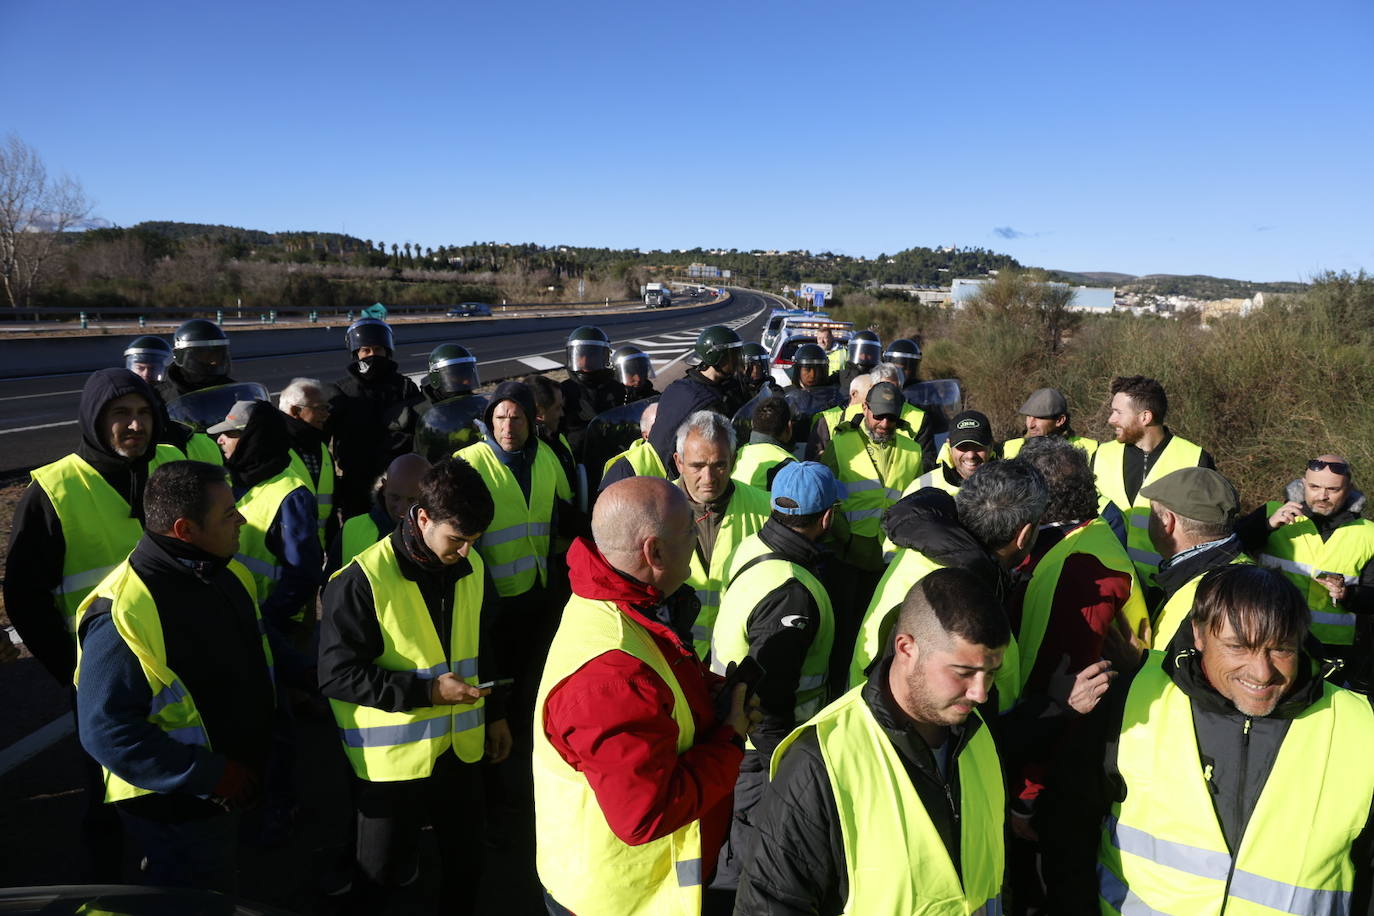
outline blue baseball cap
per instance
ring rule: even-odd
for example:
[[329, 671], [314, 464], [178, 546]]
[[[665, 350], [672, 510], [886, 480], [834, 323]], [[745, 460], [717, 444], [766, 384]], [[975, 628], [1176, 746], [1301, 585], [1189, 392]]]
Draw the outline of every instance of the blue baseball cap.
[[[788, 463], [775, 474], [771, 490], [772, 508], [780, 513], [790, 515], [808, 515], [820, 513], [833, 506], [845, 497], [845, 490], [828, 467], [818, 462], [806, 461]], [[795, 505], [786, 506], [778, 504], [783, 498]]]

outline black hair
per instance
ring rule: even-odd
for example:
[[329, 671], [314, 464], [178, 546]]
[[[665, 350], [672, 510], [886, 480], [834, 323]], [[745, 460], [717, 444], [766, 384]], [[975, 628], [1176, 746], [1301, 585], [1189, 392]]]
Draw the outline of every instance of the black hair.
[[791, 423], [792, 415], [789, 403], [782, 397], [769, 397], [760, 402], [754, 409], [751, 420], [753, 430], [779, 440], [783, 439]]
[[519, 379], [531, 390], [538, 413], [542, 414], [553, 405], [557, 395], [561, 393], [560, 387], [545, 375], [534, 373]]
[[494, 517], [494, 503], [488, 487], [477, 470], [464, 460], [456, 456], [451, 456], [436, 463], [421, 479], [417, 503], [434, 522], [451, 523], [462, 533], [471, 535], [485, 531], [491, 524]]
[[[824, 509], [822, 512], [805, 514], [788, 514], [773, 510], [770, 515], [771, 520], [793, 530], [800, 530], [809, 528], [819, 522], [824, 514]], [[792, 502], [784, 498], [777, 501], [782, 503]]]
[[1041, 520], [1041, 524], [1053, 524], [1091, 519], [1098, 514], [1098, 499], [1094, 475], [1089, 465], [1086, 453], [1059, 436], [1042, 436], [1027, 438], [1018, 457], [1024, 459], [1039, 471], [1049, 489], [1049, 501]]
[[912, 634], [920, 642], [936, 637], [935, 624], [946, 635], [958, 636], [969, 643], [995, 649], [1007, 646], [1011, 639], [1010, 625], [999, 599], [987, 581], [964, 568], [942, 567], [931, 572], [914, 584], [908, 592], [900, 608], [896, 632]]
[[190, 460], [179, 460], [166, 463], [156, 468], [147, 481], [143, 496], [143, 505], [146, 529], [162, 535], [171, 532], [176, 521], [182, 517], [204, 526], [211, 503], [210, 494], [212, 484], [228, 484], [226, 472], [223, 467], [205, 462]]
[[1247, 564], [1231, 564], [1213, 570], [1203, 575], [1196, 592], [1189, 619], [1210, 635], [1219, 635], [1224, 621], [1228, 622], [1242, 645], [1250, 649], [1300, 645], [1310, 626], [1311, 614], [1305, 597], [1284, 575], [1274, 570]]
[[1167, 415], [1168, 405], [1167, 396], [1161, 383], [1154, 379], [1142, 376], [1116, 377], [1111, 381], [1110, 390], [1111, 394], [1125, 393], [1130, 397], [1137, 410], [1149, 410], [1152, 414], [1154, 423], [1163, 424]]

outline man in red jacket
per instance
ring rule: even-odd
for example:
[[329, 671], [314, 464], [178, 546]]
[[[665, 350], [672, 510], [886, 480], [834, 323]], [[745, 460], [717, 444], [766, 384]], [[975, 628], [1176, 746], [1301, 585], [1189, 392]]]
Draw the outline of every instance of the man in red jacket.
[[714, 700], [722, 682], [695, 656], [690, 631], [699, 607], [692, 589], [684, 587], [694, 544], [694, 521], [682, 491], [659, 478], [634, 477], [613, 484], [598, 498], [592, 522], [594, 544], [578, 538], [568, 553], [572, 594], [549, 654], [537, 700], [534, 770], [538, 870], [551, 914], [696, 912], [730, 824], [733, 788], [743, 756], [744, 737], [761, 716], [755, 708], [746, 708], [744, 686], [737, 687], [723, 718], [718, 717]]

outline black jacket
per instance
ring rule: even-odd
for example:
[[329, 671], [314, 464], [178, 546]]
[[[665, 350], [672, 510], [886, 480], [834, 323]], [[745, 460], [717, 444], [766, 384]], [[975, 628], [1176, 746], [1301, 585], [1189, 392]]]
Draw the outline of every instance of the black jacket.
[[[813, 728], [808, 730], [791, 746], [758, 806], [749, 814], [754, 830], [752, 847], [746, 854], [736, 902], [736, 916], [763, 914], [839, 914], [848, 896], [847, 870], [835, 798]], [[963, 727], [952, 730], [947, 780], [940, 775], [934, 754], [897, 708], [887, 685], [890, 660], [876, 666], [863, 690], [862, 697], [898, 753], [957, 870], [960, 866], [960, 793], [957, 759], [982, 723], [972, 715]]]
[[[411, 672], [388, 672], [373, 663], [383, 653], [384, 643], [371, 587], [360, 566], [352, 563], [331, 580], [324, 593], [319, 633], [319, 688], [325, 697], [394, 712], [430, 706], [430, 682]], [[414, 511], [389, 535], [401, 574], [419, 588], [442, 647], [449, 647], [452, 618], [451, 600], [457, 580], [473, 574], [473, 567], [465, 558], [450, 566], [442, 566], [423, 546], [414, 528]], [[496, 592], [488, 574], [484, 586], [479, 639], [479, 675], [482, 682], [502, 676], [489, 632], [494, 621]], [[497, 690], [487, 700], [488, 720], [504, 718], [504, 692]], [[413, 557], [416, 552], [426, 560], [423, 564]]]
[[690, 415], [700, 410], [712, 410], [730, 418], [749, 400], [735, 376], [716, 382], [707, 378], [698, 367], [692, 367], [680, 378], [669, 385], [659, 400], [657, 415], [649, 440], [673, 479], [677, 476], [676, 467], [672, 457], [675, 451], [677, 429]]
[[880, 522], [884, 533], [896, 546], [913, 549], [941, 565], [966, 569], [991, 585], [1000, 599], [1009, 594], [1009, 578], [994, 556], [960, 523], [954, 498], [945, 491], [933, 487], [919, 490], [901, 499], [886, 510]]
[[163, 380], [156, 385], [157, 393], [166, 404], [181, 396], [192, 392], [234, 383], [234, 379], [226, 375], [195, 379], [188, 376], [181, 367], [173, 363], [168, 365]]
[[[1130, 787], [1123, 784], [1117, 765], [1117, 748], [1129, 687], [1138, 671], [1118, 678], [1105, 698], [1065, 744], [1048, 786], [1040, 796], [1036, 818], [1051, 913], [1069, 915], [1098, 913], [1096, 863], [1102, 823], [1114, 801], [1122, 800]], [[1309, 639], [1300, 660], [1298, 681], [1270, 716], [1246, 717], [1210, 685], [1201, 667], [1200, 655], [1192, 646], [1192, 634], [1185, 628], [1177, 633], [1164, 654], [1164, 670], [1190, 700], [1194, 717], [1197, 749], [1204, 767], [1210, 767], [1213, 812], [1196, 812], [1199, 817], [1215, 816], [1230, 850], [1237, 850], [1292, 720], [1321, 698], [1323, 687], [1318, 664], [1309, 652], [1317, 646]], [[1355, 898], [1351, 913], [1372, 913], [1370, 886], [1374, 845], [1373, 820], [1367, 816], [1364, 829], [1351, 848], [1356, 872]]]
[[350, 364], [347, 377], [336, 383], [336, 393], [330, 398], [331, 414], [327, 429], [332, 438], [336, 469], [341, 476], [336, 486], [336, 503], [344, 517], [366, 511], [373, 482], [389, 461], [389, 442], [386, 432], [386, 418], [391, 408], [419, 395], [419, 390], [413, 382], [400, 372], [393, 360], [373, 358], [366, 373], [357, 361]]
[[[65, 617], [53, 592], [60, 586], [66, 545], [58, 515], [45, 491], [37, 483], [30, 483], [16, 508], [11, 527], [3, 587], [7, 614], [29, 650], [64, 687], [70, 685], [76, 662], [75, 645], [65, 626]], [[83, 387], [77, 419], [81, 437], [75, 449], [129, 505], [129, 517], [143, 519], [143, 491], [148, 475], [148, 464], [162, 429], [156, 396], [146, 382], [127, 369], [113, 368], [93, 372]], [[105, 439], [107, 432], [98, 428], [98, 415], [108, 402], [130, 393], [142, 394], [154, 408], [154, 429], [142, 459], [127, 460], [112, 451]]]
[[608, 369], [585, 373], [570, 373], [568, 378], [559, 383], [563, 398], [563, 413], [560, 431], [567, 436], [575, 456], [580, 456], [586, 428], [596, 416], [614, 407], [631, 402], [625, 400], [623, 386], [616, 380], [612, 371]]

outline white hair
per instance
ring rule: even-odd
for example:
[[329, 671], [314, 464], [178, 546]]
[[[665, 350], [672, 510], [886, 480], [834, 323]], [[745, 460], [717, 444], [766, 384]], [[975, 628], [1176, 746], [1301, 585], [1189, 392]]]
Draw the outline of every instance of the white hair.
[[886, 381], [894, 384], [900, 388], [904, 383], [904, 373], [899, 367], [891, 363], [881, 363], [871, 370], [869, 376], [873, 384]]
[[641, 415], [639, 426], [642, 438], [648, 439], [656, 419], [658, 403], [654, 402], [647, 406]]
[[685, 446], [689, 434], [694, 432], [703, 437], [725, 445], [730, 455], [734, 455], [736, 448], [736, 436], [733, 426], [724, 415], [710, 410], [701, 410], [690, 415], [676, 431], [676, 450], [679, 455], [685, 454]]
[[312, 392], [323, 393], [324, 387], [320, 380], [302, 377], [292, 379], [279, 395], [278, 406], [281, 411], [288, 412], [291, 407], [305, 407], [310, 401], [308, 394]]

